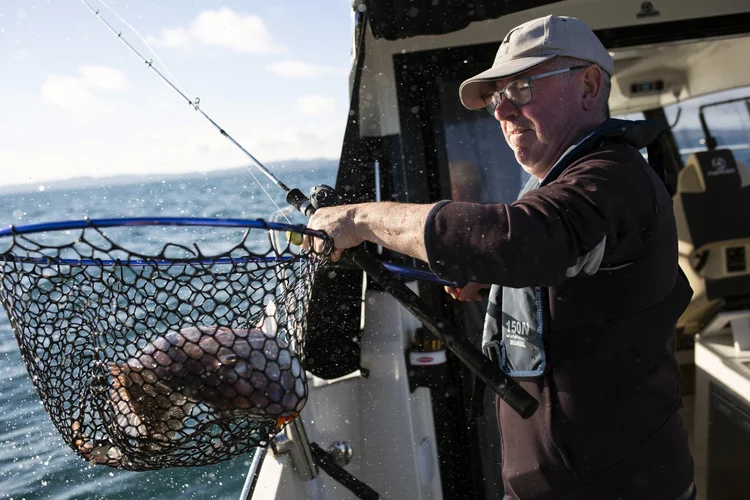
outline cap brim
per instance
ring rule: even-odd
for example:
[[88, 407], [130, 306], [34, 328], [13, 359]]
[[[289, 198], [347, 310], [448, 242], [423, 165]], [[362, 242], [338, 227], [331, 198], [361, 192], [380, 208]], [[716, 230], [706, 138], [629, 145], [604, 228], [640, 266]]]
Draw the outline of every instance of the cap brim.
[[459, 89], [459, 94], [461, 102], [465, 107], [471, 110], [479, 109], [486, 106], [482, 95], [486, 88], [486, 83], [518, 74], [533, 68], [556, 57], [556, 55], [545, 55], [547, 56], [528, 57], [520, 58], [507, 62], [478, 74], [462, 83]]

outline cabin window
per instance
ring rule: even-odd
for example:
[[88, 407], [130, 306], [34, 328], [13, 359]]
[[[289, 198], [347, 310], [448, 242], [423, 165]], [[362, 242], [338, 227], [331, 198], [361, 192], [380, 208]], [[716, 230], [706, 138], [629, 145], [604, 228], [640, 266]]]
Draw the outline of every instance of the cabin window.
[[[705, 137], [698, 118], [700, 107], [704, 105], [703, 114], [711, 135], [716, 141], [718, 149], [731, 149], [737, 161], [750, 166], [750, 87], [738, 89], [710, 94], [665, 107], [666, 114], [671, 123], [677, 123], [672, 130], [684, 161], [693, 152], [707, 150], [704, 141]], [[681, 109], [679, 119], [677, 119], [677, 111]]]
[[455, 201], [461, 201], [481, 203], [511, 203], [516, 200], [519, 192], [528, 177], [516, 160], [513, 152], [507, 144], [499, 124], [486, 110], [470, 111], [464, 108], [458, 98], [458, 88], [461, 82], [443, 80], [438, 83], [438, 89], [443, 126], [443, 136], [451, 188], [451, 198]]

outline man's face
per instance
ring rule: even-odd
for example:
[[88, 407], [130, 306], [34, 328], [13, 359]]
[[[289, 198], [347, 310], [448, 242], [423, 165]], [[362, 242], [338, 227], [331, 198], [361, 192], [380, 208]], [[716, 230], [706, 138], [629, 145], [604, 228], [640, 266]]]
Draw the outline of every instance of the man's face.
[[[577, 125], [581, 109], [577, 102], [575, 89], [577, 85], [575, 73], [563, 73], [531, 81], [532, 97], [529, 102], [521, 106], [514, 105], [505, 97], [495, 111], [495, 117], [500, 123], [506, 140], [514, 152], [517, 160], [528, 173], [542, 177], [578, 135]], [[549, 62], [521, 74], [494, 82], [497, 90], [502, 89], [511, 82], [520, 78], [540, 74], [558, 69]]]

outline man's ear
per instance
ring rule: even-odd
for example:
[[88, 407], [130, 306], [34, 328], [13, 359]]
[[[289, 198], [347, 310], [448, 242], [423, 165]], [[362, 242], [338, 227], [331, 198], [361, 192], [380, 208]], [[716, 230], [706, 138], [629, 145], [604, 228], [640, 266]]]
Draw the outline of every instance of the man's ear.
[[584, 110], [588, 111], [597, 108], [600, 94], [602, 90], [603, 75], [602, 71], [596, 64], [582, 70], [582, 84], [581, 91], [582, 103]]

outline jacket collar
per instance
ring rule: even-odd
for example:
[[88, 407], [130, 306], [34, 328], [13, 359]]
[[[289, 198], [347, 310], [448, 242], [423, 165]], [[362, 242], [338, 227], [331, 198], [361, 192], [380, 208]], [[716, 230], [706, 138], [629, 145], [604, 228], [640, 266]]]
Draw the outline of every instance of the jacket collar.
[[655, 142], [668, 127], [666, 124], [650, 120], [626, 120], [610, 118], [585, 136], [567, 150], [553, 166], [539, 185], [543, 186], [553, 181], [572, 163], [600, 146], [605, 142], [622, 142], [630, 145], [639, 150], [647, 147]]

